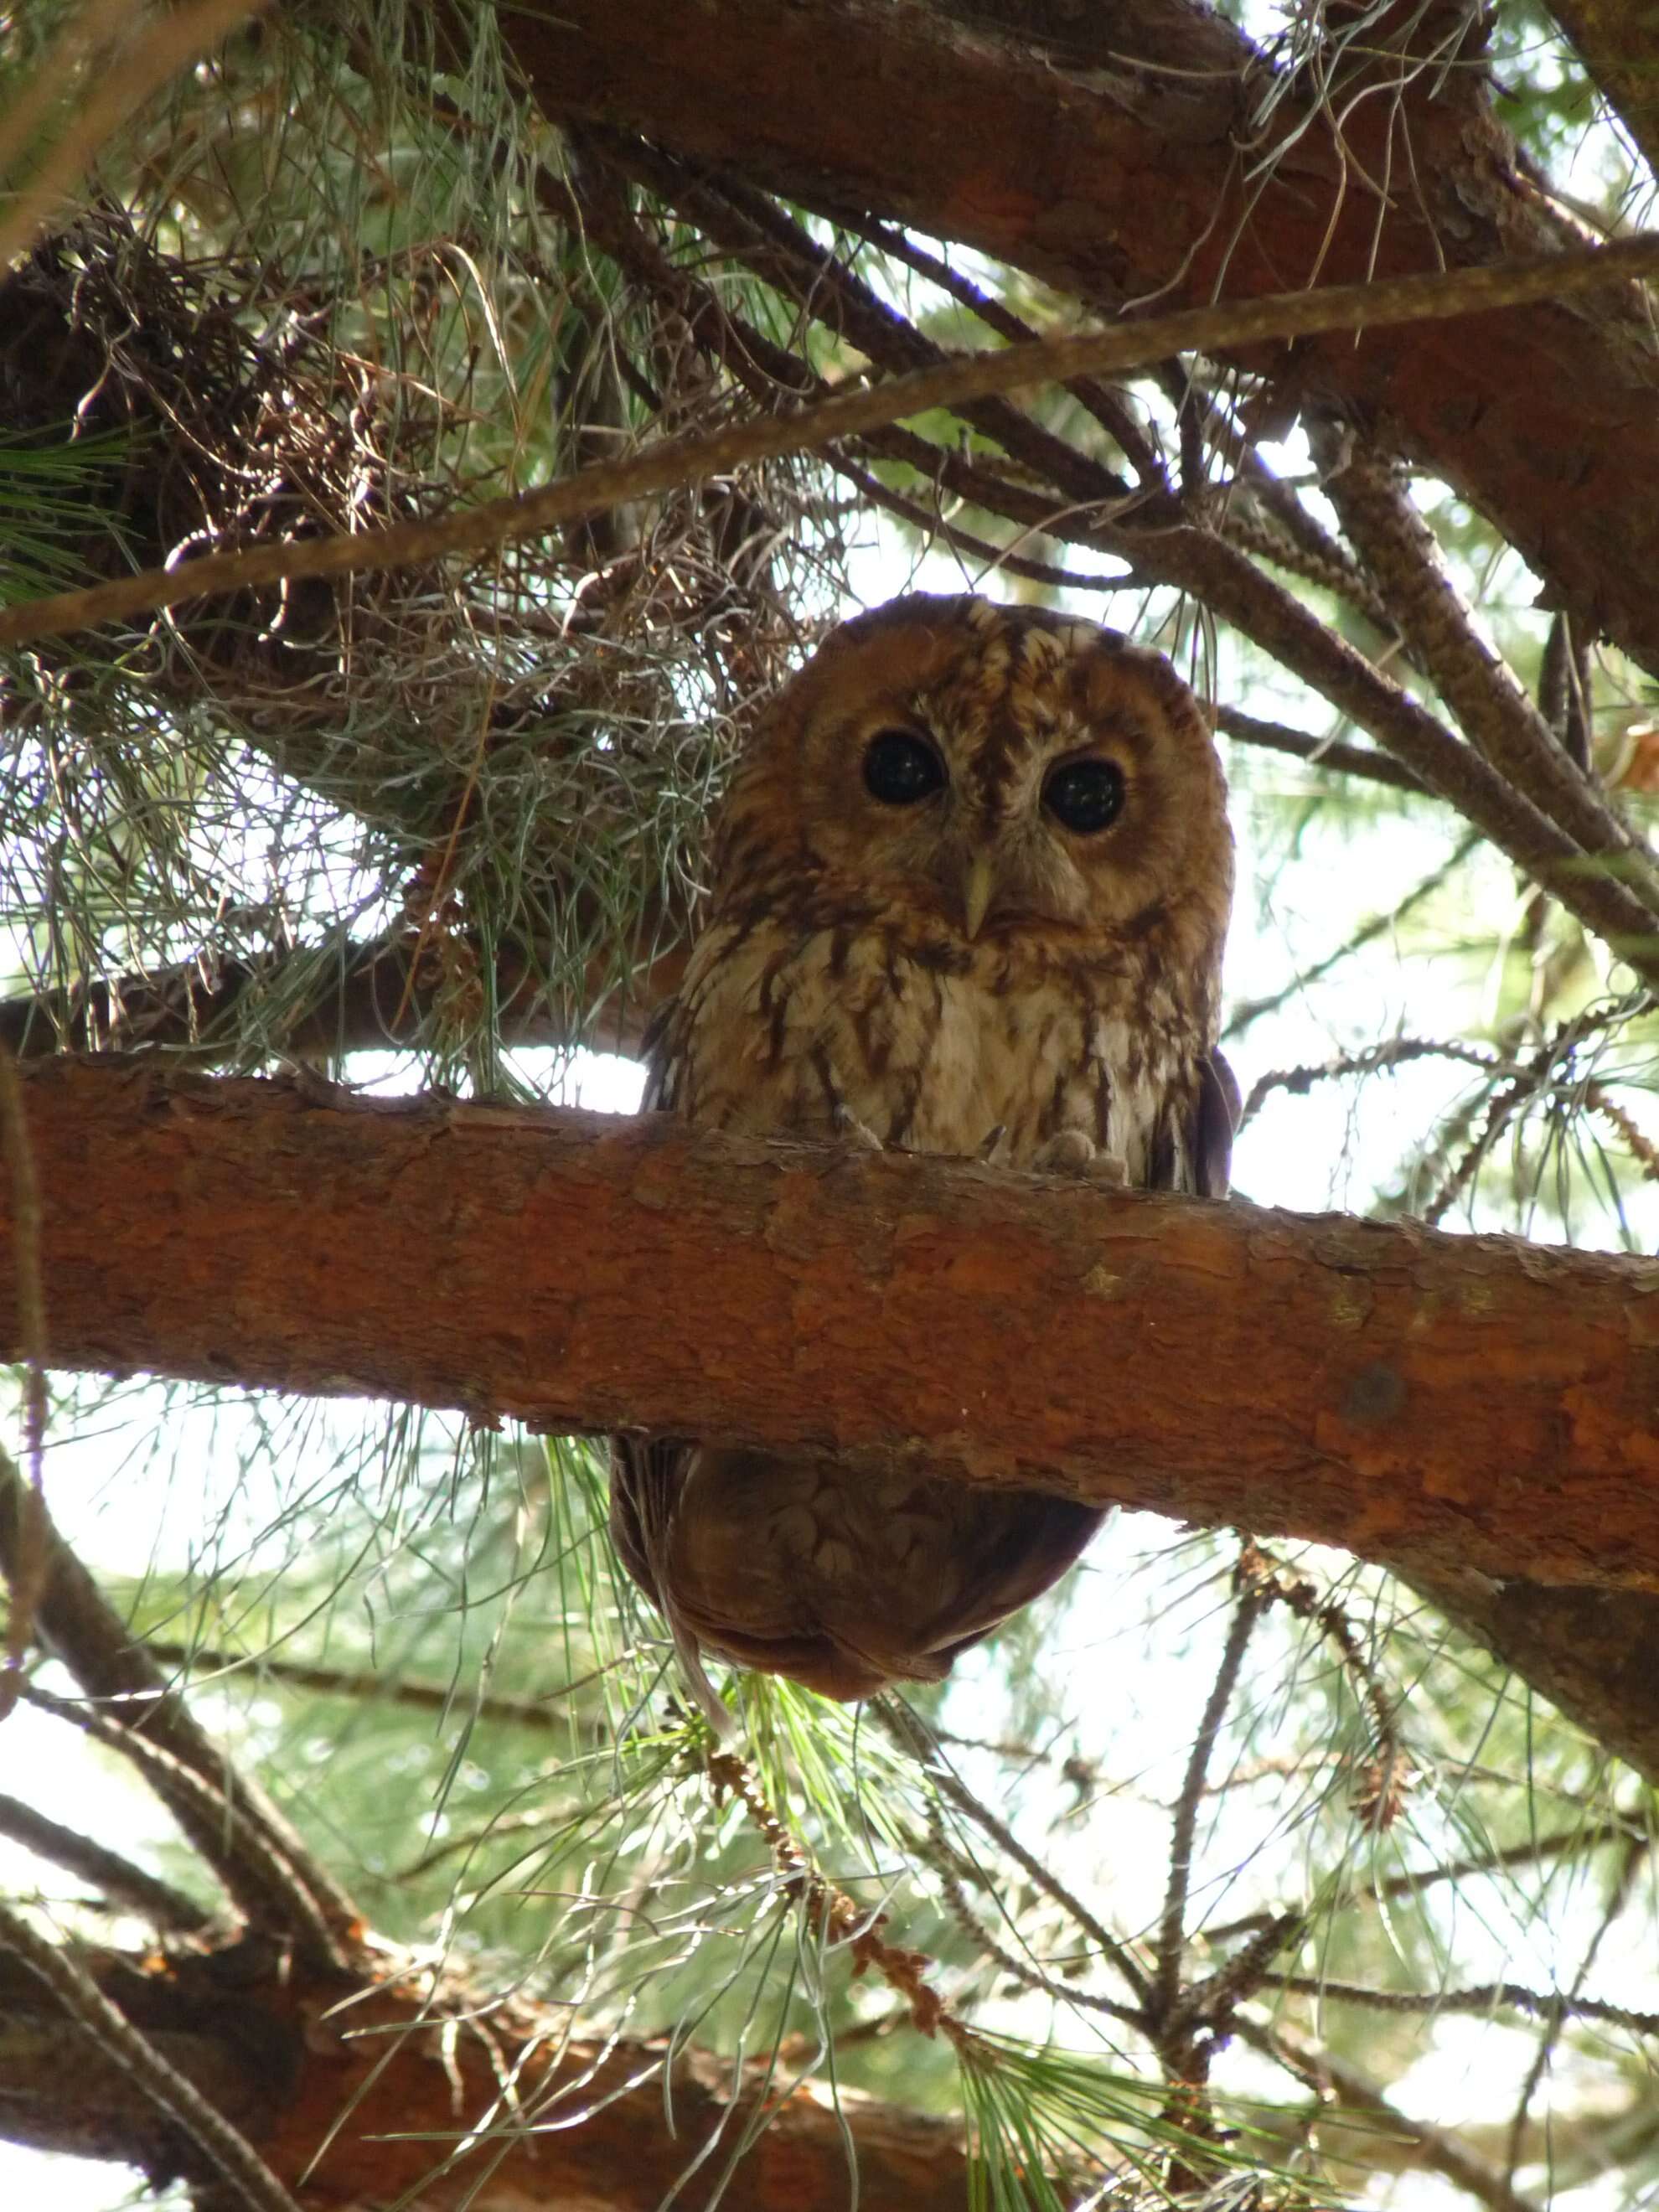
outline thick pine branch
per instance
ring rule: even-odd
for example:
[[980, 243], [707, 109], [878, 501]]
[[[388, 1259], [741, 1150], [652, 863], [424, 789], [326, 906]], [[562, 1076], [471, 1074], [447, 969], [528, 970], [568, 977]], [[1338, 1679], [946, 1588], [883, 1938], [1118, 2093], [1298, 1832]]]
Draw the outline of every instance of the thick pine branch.
[[[52, 1362], [322, 1393], [366, 1393], [568, 1429], [635, 1425], [793, 1450], [830, 1448], [878, 1463], [914, 1456], [977, 1482], [1015, 1484], [1335, 1543], [1455, 1588], [1463, 1575], [1659, 1589], [1659, 1261], [1140, 1194], [925, 1158], [861, 1155], [685, 1133], [677, 1123], [429, 1101], [380, 1103], [278, 1084], [213, 1079], [118, 1060], [44, 1063], [24, 1076], [42, 1219], [48, 1353]], [[18, 1330], [7, 1197], [0, 1200], [0, 1351], [15, 1354]]]

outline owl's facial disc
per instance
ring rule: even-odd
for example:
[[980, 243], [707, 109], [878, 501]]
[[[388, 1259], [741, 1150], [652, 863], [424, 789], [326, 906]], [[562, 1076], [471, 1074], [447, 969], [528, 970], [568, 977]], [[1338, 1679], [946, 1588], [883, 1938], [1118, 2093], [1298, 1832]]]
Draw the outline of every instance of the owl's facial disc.
[[967, 937], [973, 941], [985, 930], [1017, 929], [1031, 923], [1080, 926], [1093, 921], [1103, 886], [1117, 873], [1129, 848], [1121, 842], [1134, 811], [1129, 771], [1111, 753], [1073, 745], [1060, 752], [1065, 735], [1056, 732], [1054, 740], [986, 787], [983, 804], [952, 825], [960, 842], [940, 879]]
[[969, 942], [977, 939], [987, 922], [1080, 920], [1087, 900], [1071, 846], [1097, 843], [1122, 812], [1127, 789], [1125, 774], [1115, 760], [1078, 751], [1018, 780], [1016, 794], [988, 784], [975, 803], [975, 766], [971, 756], [951, 767], [951, 756], [962, 750], [918, 717], [881, 721], [863, 740], [856, 758], [873, 836], [908, 876], [917, 866], [937, 883], [952, 919]]

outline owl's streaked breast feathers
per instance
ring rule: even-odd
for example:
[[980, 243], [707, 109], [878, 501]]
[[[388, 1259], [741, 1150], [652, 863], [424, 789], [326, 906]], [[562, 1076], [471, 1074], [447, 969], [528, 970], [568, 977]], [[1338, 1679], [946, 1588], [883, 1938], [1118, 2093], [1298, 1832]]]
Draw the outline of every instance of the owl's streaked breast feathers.
[[[738, 761], [715, 830], [710, 903], [680, 991], [657, 1028], [647, 1102], [705, 1127], [878, 1143], [1038, 1167], [1095, 1155], [1136, 1187], [1224, 1194], [1237, 1092], [1214, 1046], [1233, 866], [1221, 768], [1196, 702], [1164, 659], [1093, 626], [1037, 610], [915, 594], [842, 626], [775, 702]], [[697, 1646], [851, 1698], [896, 1680], [939, 1679], [957, 1653], [1045, 1589], [1076, 1559], [1101, 1516], [1066, 1500], [842, 1466], [661, 1438], [618, 1437], [613, 1455], [612, 1527], [629, 1571], [665, 1613], [695, 1674]]]

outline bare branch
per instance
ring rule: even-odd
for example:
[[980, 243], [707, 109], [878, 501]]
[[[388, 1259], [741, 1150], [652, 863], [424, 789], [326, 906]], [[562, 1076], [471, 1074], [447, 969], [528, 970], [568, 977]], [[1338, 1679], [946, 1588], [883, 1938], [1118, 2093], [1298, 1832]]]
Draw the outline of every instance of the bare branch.
[[1192, 2049], [1188, 2037], [1177, 2033], [1187, 1933], [1185, 1921], [1199, 1808], [1216, 1738], [1233, 1695], [1249, 1642], [1267, 1601], [1255, 1580], [1241, 1577], [1231, 1623], [1189, 1753], [1174, 1817], [1164, 1899], [1160, 1916], [1152, 2014], [1160, 2039], [1160, 2057], [1171, 2080], [1202, 2079], [1202, 2057]]
[[1431, 795], [1419, 776], [1389, 754], [1332, 738], [1322, 738], [1278, 724], [1267, 722], [1224, 703], [1216, 709], [1216, 727], [1224, 735], [1309, 763], [1419, 795]]
[[555, 483], [428, 520], [341, 536], [196, 557], [173, 567], [28, 602], [0, 613], [0, 647], [9, 647], [222, 593], [301, 578], [357, 574], [491, 550], [629, 502], [783, 454], [811, 451], [920, 413], [1091, 374], [1119, 374], [1153, 365], [1172, 354], [1433, 320], [1568, 298], [1659, 272], [1659, 239], [1626, 239], [1586, 254], [1563, 253], [1492, 267], [1396, 278], [1183, 311], [1097, 332], [1047, 339], [951, 361], [763, 420], [740, 422], [704, 436], [665, 442], [622, 461], [596, 465]]

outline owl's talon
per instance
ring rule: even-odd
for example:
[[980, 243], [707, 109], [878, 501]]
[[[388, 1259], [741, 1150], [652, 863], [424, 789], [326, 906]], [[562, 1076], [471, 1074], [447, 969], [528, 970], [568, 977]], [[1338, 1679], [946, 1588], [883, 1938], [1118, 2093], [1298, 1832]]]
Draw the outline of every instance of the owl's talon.
[[1083, 1130], [1071, 1128], [1060, 1130], [1041, 1147], [1032, 1164], [1037, 1172], [1090, 1179], [1113, 1188], [1125, 1188], [1129, 1181], [1127, 1163], [1121, 1157], [1104, 1151]]
[[843, 1100], [837, 1099], [832, 1109], [832, 1121], [837, 1137], [863, 1150], [880, 1152], [885, 1149], [878, 1135], [854, 1114]]
[[979, 1145], [976, 1158], [983, 1164], [999, 1166], [1007, 1164], [1006, 1123], [997, 1123]]

